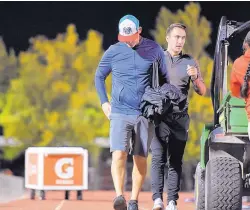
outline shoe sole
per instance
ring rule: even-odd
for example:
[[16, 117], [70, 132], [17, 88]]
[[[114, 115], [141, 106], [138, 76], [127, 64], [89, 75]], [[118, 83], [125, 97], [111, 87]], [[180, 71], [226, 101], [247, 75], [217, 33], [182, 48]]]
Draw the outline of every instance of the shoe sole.
[[151, 210], [164, 210], [164, 208], [163, 208], [159, 206], [159, 207], [154, 208]]
[[115, 210], [127, 210], [127, 207], [126, 202], [125, 202], [121, 200], [120, 201], [116, 201], [113, 206]]

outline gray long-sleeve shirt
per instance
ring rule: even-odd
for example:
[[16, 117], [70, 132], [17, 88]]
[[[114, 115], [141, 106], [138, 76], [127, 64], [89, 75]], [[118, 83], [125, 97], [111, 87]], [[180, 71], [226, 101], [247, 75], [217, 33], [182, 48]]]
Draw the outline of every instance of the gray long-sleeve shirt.
[[[186, 98], [184, 103], [178, 107], [174, 107], [174, 113], [183, 112], [188, 110], [188, 94], [190, 87], [190, 81], [192, 82], [195, 92], [199, 94], [200, 95], [204, 95], [206, 91], [206, 88], [202, 77], [200, 71], [199, 67], [195, 60], [189, 55], [185, 54], [182, 54], [182, 53], [177, 56], [172, 57], [170, 53], [167, 51], [165, 51], [166, 60], [170, 83], [174, 85], [181, 90], [183, 94], [185, 94]], [[196, 67], [198, 71], [198, 75], [197, 79], [193, 80], [191, 78], [187, 73], [187, 67], [188, 65]]]

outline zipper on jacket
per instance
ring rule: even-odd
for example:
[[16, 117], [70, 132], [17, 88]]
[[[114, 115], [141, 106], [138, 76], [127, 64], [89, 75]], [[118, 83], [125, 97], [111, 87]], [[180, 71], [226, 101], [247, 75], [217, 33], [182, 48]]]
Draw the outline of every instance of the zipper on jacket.
[[134, 60], [135, 72], [136, 80], [135, 78], [136, 84], [136, 94], [138, 99], [139, 99], [138, 92], [137, 78], [138, 78], [137, 74], [136, 63], [135, 61], [136, 51], [134, 51]]

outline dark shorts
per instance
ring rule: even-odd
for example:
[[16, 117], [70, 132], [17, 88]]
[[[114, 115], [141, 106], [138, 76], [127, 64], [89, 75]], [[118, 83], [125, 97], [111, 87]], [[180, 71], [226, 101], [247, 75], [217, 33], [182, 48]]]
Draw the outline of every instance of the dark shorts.
[[154, 132], [154, 128], [153, 124], [149, 122], [146, 118], [141, 115], [129, 115], [117, 113], [111, 113], [110, 118], [110, 150], [111, 152], [119, 150], [124, 151], [133, 155], [137, 155], [147, 157], [150, 146], [153, 136]]

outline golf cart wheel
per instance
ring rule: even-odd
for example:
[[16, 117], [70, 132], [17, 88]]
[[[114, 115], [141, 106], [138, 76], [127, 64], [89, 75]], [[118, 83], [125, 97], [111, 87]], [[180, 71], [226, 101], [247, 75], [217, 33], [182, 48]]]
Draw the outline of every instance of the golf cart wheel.
[[69, 197], [70, 191], [66, 190], [65, 193], [65, 200], [69, 200]]
[[205, 169], [202, 169], [201, 166], [200, 162], [199, 162], [196, 168], [195, 177], [195, 210], [205, 210]]
[[82, 200], [82, 191], [78, 190], [80, 191], [77, 191], [77, 200]]
[[33, 188], [30, 193], [30, 199], [33, 200], [35, 199], [35, 190]]
[[241, 168], [239, 162], [235, 158], [225, 157], [219, 157], [214, 159], [209, 160], [206, 167], [205, 182], [205, 209], [208, 210], [240, 210], [242, 209], [242, 183]]

